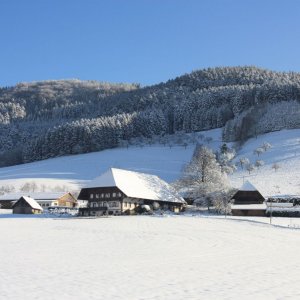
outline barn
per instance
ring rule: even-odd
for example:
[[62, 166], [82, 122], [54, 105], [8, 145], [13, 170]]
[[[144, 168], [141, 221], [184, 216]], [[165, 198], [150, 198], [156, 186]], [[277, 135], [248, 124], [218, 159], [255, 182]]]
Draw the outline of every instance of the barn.
[[170, 185], [158, 177], [153, 175], [116, 168], [111, 168], [100, 176], [91, 181], [87, 186], [82, 189], [78, 197], [79, 200], [84, 200], [88, 201], [88, 207], [80, 209], [80, 215], [91, 216], [114, 215], [129, 214], [139, 207], [146, 205], [151, 206], [155, 202], [165, 209], [169, 209], [175, 212], [181, 211], [186, 204], [183, 198], [178, 195], [171, 187]]
[[267, 207], [265, 201], [265, 199], [259, 191], [247, 180], [240, 189], [232, 196], [233, 204], [231, 205], [232, 215], [237, 216], [265, 216]]
[[38, 214], [43, 212], [43, 210], [42, 208], [33, 198], [25, 196], [22, 196], [18, 201], [14, 203], [12, 207], [13, 211], [13, 214]]

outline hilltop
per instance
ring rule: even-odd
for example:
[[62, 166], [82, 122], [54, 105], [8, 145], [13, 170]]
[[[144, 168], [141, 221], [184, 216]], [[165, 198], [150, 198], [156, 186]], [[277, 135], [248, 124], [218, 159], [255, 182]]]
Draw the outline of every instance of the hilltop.
[[150, 139], [154, 136], [160, 135], [163, 139], [165, 135], [181, 131], [186, 132], [193, 132], [223, 127], [222, 137], [224, 141], [244, 141], [256, 135], [276, 130], [300, 127], [300, 74], [269, 71], [251, 66], [244, 67], [232, 67], [212, 68], [196, 71], [153, 86], [141, 87], [137, 84], [115, 84], [75, 80], [49, 81], [19, 84], [14, 87], [0, 89], [0, 166], [12, 165], [66, 155], [93, 152], [116, 147], [137, 137]]

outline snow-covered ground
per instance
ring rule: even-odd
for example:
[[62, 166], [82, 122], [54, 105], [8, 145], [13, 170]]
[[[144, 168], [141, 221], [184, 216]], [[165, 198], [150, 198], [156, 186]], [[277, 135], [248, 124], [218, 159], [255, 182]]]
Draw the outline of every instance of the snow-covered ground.
[[1, 245], [0, 250], [1, 264], [0, 287], [0, 299], [41, 299], [45, 300], [50, 299], [131, 299], [166, 299], [299, 299], [300, 295], [298, 284], [300, 276], [300, 231], [296, 229], [289, 229], [258, 223], [220, 218], [188, 217], [162, 217], [142, 216], [140, 217], [119, 217], [90, 219], [80, 218], [58, 219], [42, 218], [0, 218], [0, 227]]

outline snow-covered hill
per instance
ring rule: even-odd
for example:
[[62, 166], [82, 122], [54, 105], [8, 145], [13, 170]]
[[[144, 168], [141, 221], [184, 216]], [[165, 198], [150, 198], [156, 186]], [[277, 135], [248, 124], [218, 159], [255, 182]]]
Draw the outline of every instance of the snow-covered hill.
[[[249, 180], [262, 192], [264, 196], [283, 195], [300, 195], [300, 129], [295, 129], [293, 130], [283, 130], [262, 135], [257, 138], [249, 139], [238, 152], [237, 158], [234, 160], [238, 161], [242, 157], [247, 157], [253, 164], [257, 159], [264, 160], [265, 165], [255, 170], [251, 174], [246, 170], [238, 169], [238, 171], [231, 176], [231, 182], [233, 186], [238, 187], [243, 184], [243, 180]], [[265, 142], [271, 143], [272, 147], [258, 157], [253, 151], [262, 145]], [[279, 169], [276, 172], [272, 167], [275, 162], [279, 165]]]
[[[120, 148], [85, 154], [57, 158], [11, 167], [0, 168], [0, 186], [13, 185], [17, 189], [26, 182], [35, 181], [41, 187], [43, 183], [47, 188], [52, 188], [65, 186], [70, 190], [78, 189], [81, 185], [99, 175], [110, 167], [115, 167], [154, 174], [169, 182], [176, 180], [180, 175], [181, 170], [184, 164], [189, 161], [192, 155], [195, 145], [191, 144], [186, 148], [179, 146], [170, 147], [156, 144], [151, 146]], [[252, 164], [258, 159], [263, 160], [265, 165], [249, 174], [247, 170], [238, 168], [237, 172], [230, 176], [231, 186], [238, 187], [246, 180], [250, 180], [265, 196], [276, 195], [300, 195], [300, 129], [286, 130], [265, 134], [249, 140], [238, 150], [235, 160], [237, 163], [242, 156], [248, 158]], [[221, 128], [200, 133], [207, 137], [212, 137], [213, 141], [207, 145], [215, 150], [221, 146]], [[265, 142], [271, 143], [272, 147], [258, 157], [252, 152]], [[278, 163], [280, 167], [276, 172], [272, 167], [273, 163]]]
[[[180, 175], [181, 170], [184, 164], [189, 161], [194, 150], [195, 145], [191, 144], [186, 147], [180, 146], [174, 146], [170, 147], [157, 144], [143, 147], [132, 146], [128, 148], [119, 148], [106, 150], [98, 152], [55, 158], [16, 166], [0, 168], [0, 186], [12, 185], [17, 189], [26, 182], [36, 182], [39, 187], [45, 185], [46, 189], [53, 188], [66, 188], [69, 190], [77, 189], [88, 180], [95, 178], [111, 167], [123, 168], [135, 171], [139, 171], [157, 175], [168, 182], [176, 180]], [[221, 129], [210, 130], [202, 133], [203, 137], [210, 137], [214, 140], [209, 144], [215, 148], [219, 147], [221, 139]]]

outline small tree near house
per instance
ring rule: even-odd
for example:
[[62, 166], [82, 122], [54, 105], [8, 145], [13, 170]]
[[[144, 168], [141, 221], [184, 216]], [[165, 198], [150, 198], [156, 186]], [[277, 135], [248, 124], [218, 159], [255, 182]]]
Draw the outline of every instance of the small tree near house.
[[179, 181], [179, 185], [185, 189], [189, 190], [189, 197], [194, 198], [196, 203], [207, 206], [208, 210], [211, 205], [214, 193], [219, 192], [226, 190], [229, 184], [226, 174], [222, 172], [221, 167], [217, 161], [215, 155], [212, 150], [208, 148], [201, 145], [197, 145], [193, 155], [192, 159], [185, 167], [183, 171], [183, 175]]

